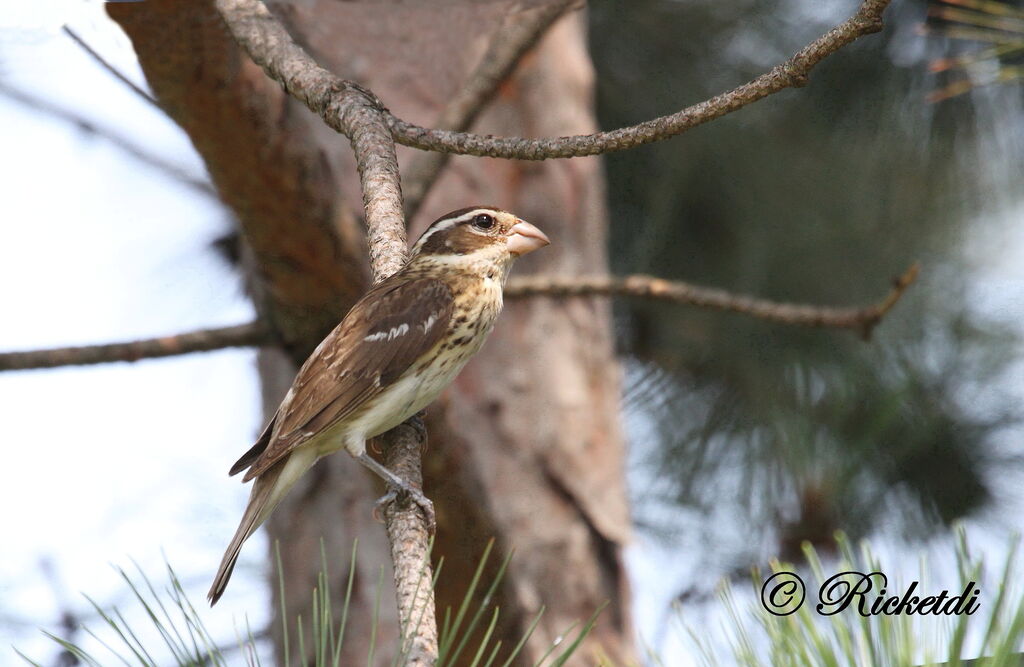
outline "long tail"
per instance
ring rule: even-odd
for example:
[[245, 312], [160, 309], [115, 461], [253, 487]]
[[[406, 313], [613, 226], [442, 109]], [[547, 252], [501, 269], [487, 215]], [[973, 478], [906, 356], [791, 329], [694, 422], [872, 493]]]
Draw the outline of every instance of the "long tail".
[[240, 523], [223, 557], [207, 597], [212, 607], [220, 599], [229, 581], [243, 544], [262, 524], [291, 487], [317, 460], [316, 452], [299, 449], [264, 472], [254, 481], [249, 501]]

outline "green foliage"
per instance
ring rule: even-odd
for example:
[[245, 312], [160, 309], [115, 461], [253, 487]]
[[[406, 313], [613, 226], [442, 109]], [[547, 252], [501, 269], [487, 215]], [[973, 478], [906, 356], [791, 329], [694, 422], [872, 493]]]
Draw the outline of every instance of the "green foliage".
[[1021, 62], [1024, 55], [1024, 11], [1009, 2], [1001, 2], [990, 0], [933, 0], [929, 5], [928, 27], [936, 33], [961, 43], [956, 52], [934, 60], [929, 65], [930, 70], [941, 74], [941, 84], [930, 94], [929, 99], [936, 102], [965, 94], [979, 86], [992, 84], [1019, 83], [1024, 74]]
[[[250, 629], [232, 646], [219, 645], [207, 630], [201, 617], [189, 600], [176, 574], [168, 564], [167, 569], [168, 584], [159, 591], [140, 568], [134, 577], [119, 569], [125, 584], [139, 604], [143, 622], [115, 608], [109, 609], [87, 598], [106, 626], [103, 631], [83, 628], [119, 662], [147, 667], [172, 664], [182, 667], [197, 667], [201, 665], [228, 666], [231, 653], [239, 653], [247, 666], [258, 667], [262, 664], [257, 639]], [[439, 629], [439, 667], [466, 663], [458, 660], [477, 643], [469, 667], [508, 667], [516, 661], [543, 615], [543, 607], [516, 645], [502, 654], [502, 641], [491, 641], [501, 611], [491, 602], [512, 556], [506, 557], [492, 581], [484, 582], [482, 576], [493, 549], [493, 540], [485, 550], [458, 610], [445, 609], [443, 625]], [[328, 580], [328, 557], [321, 544], [322, 565], [309, 616], [311, 645], [305, 646], [304, 620], [301, 614], [296, 620], [302, 667], [339, 667], [355, 574], [357, 547], [354, 543], [341, 619], [334, 621]], [[602, 606], [579, 631], [570, 626], [535, 666], [559, 667], [567, 661], [594, 627]], [[50, 633], [45, 633], [67, 652], [90, 667], [101, 667], [111, 662], [99, 658], [82, 647]], [[386, 584], [381, 567], [372, 627], [376, 632], [381, 592]], [[407, 656], [400, 647], [391, 647], [394, 666], [404, 664]], [[476, 590], [482, 583], [489, 587], [479, 607], [473, 601]], [[282, 605], [285, 598], [279, 546], [277, 559]], [[283, 631], [283, 654], [289, 657], [289, 630], [286, 622]], [[373, 664], [376, 649], [375, 635], [371, 639], [367, 664]], [[161, 639], [159, 647], [143, 636], [154, 629]], [[481, 639], [476, 634], [483, 620], [490, 617]], [[436, 587], [443, 565], [442, 558], [431, 586]], [[40, 667], [39, 663], [18, 652], [29, 664]], [[571, 638], [566, 647], [561, 646], [565, 638]]]
[[[675, 616], [704, 665], [823, 667], [900, 667], [912, 665], [1008, 667], [1022, 665], [1021, 647], [1024, 640], [1024, 598], [1012, 587], [1022, 574], [1016, 558], [1016, 540], [999, 577], [986, 578], [984, 560], [971, 552], [964, 531], [958, 530], [955, 561], [961, 587], [970, 581], [980, 582], [985, 591], [978, 614], [958, 616], [941, 626], [935, 618], [906, 615], [861, 617], [853, 608], [825, 618], [814, 611], [814, 591], [832, 574], [847, 571], [886, 571], [865, 541], [857, 550], [843, 534], [837, 537], [839, 559], [824, 565], [812, 545], [802, 546], [809, 567], [807, 601], [791, 616], [772, 616], [757, 602], [763, 578], [755, 572], [749, 609], [726, 581], [720, 589], [719, 603], [726, 616], [724, 643], [715, 644], [707, 627], [708, 610], [703, 611], [699, 631], [690, 625], [684, 608]], [[94, 604], [106, 627], [106, 632], [86, 630], [121, 663], [145, 665], [226, 665], [237, 651], [246, 665], [261, 665], [257, 640], [249, 629], [234, 647], [217, 645], [187, 597], [175, 573], [168, 567], [168, 585], [159, 591], [141, 571], [134, 577], [121, 572], [126, 585], [140, 604], [144, 621], [132, 620], [121, 611]], [[490, 641], [500, 611], [488, 603], [472, 609], [473, 588], [486, 583], [493, 593], [501, 578], [485, 583], [482, 576], [490, 549], [482, 557], [473, 582], [458, 610], [445, 612], [440, 641], [442, 657], [437, 665], [454, 664], [463, 651], [472, 650], [471, 667], [509, 666], [515, 661], [541, 617], [540, 613], [512, 651], [501, 656], [501, 643]], [[332, 622], [329, 594], [317, 594], [311, 613], [314, 652], [301, 651], [318, 667], [339, 664], [351, 589], [349, 585], [340, 622]], [[536, 664], [560, 667], [567, 662], [593, 627], [602, 609], [598, 609], [582, 628], [570, 627]], [[64, 649], [90, 667], [112, 663], [49, 634]], [[922, 590], [930, 591], [928, 567], [921, 563]], [[161, 640], [157, 646], [141, 638], [155, 628]], [[474, 632], [488, 618], [480, 643], [472, 647]], [[774, 561], [772, 572], [796, 571], [794, 567]], [[907, 582], [891, 581], [890, 591], [901, 590]], [[650, 664], [667, 664], [651, 651]], [[404, 658], [396, 649], [394, 664], [401, 665]], [[968, 660], [963, 655], [968, 652], [984, 657]], [[41, 664], [23, 656], [30, 665]]]
[[[867, 572], [886, 571], [866, 542], [857, 550], [844, 535], [837, 536], [839, 561], [824, 567], [814, 548], [805, 543], [804, 550], [813, 579], [807, 585], [807, 599], [797, 612], [787, 616], [770, 615], [758, 602], [751, 603], [749, 612], [742, 612], [735, 592], [725, 583], [719, 597], [730, 618], [727, 629], [732, 656], [724, 659], [703, 633], [690, 627], [686, 629], [705, 664], [786, 667], [902, 667], [914, 665], [993, 667], [1019, 667], [1024, 661], [1021, 650], [1024, 639], [1024, 596], [1009, 592], [1021, 573], [1016, 557], [1017, 539], [1012, 545], [999, 581], [991, 582], [999, 588], [983, 597], [978, 612], [945, 619], [905, 614], [862, 617], [853, 607], [827, 617], [814, 612], [815, 592], [830, 575], [848, 571]], [[956, 563], [961, 590], [969, 582], [979, 582], [984, 576], [983, 558], [972, 556], [963, 530], [957, 530]], [[919, 579], [924, 590], [928, 590], [928, 568], [922, 563]], [[772, 572], [794, 572], [794, 566], [773, 562]], [[908, 582], [890, 582], [889, 592], [902, 591]], [[753, 582], [754, 596], [759, 596], [763, 581], [756, 575]], [[969, 660], [963, 655], [966, 650], [981, 657]]]
[[[841, 305], [874, 303], [885, 293], [888, 279], [921, 259], [922, 277], [867, 344], [844, 332], [789, 328], [737, 316], [636, 301], [618, 305], [620, 348], [633, 363], [630, 409], [657, 423], [657, 442], [639, 444], [663, 501], [708, 515], [739, 498], [731, 514], [778, 542], [778, 552], [793, 558], [804, 538], [825, 545], [838, 527], [858, 538], [884, 522], [911, 536], [925, 536], [989, 505], [993, 476], [1010, 468], [993, 443], [1006, 427], [1020, 421], [1022, 411], [993, 392], [1019, 346], [1017, 326], [973, 307], [967, 242], [990, 230], [981, 220], [1000, 199], [992, 189], [1014, 184], [1016, 169], [984, 152], [975, 109], [966, 98], [935, 106], [925, 101], [932, 84], [923, 68], [939, 47], [914, 33], [926, 3], [896, 0], [886, 14], [887, 30], [829, 57], [812, 75], [808, 87], [782, 93], [675, 139], [607, 157], [612, 214], [611, 259], [616, 273], [650, 273], [785, 301]], [[598, 66], [600, 124], [613, 128], [665, 113], [722, 92], [766, 70], [854, 11], [857, 3], [820, 3], [641, 0], [594, 0], [591, 48]], [[730, 559], [747, 563], [752, 554], [733, 554]]]

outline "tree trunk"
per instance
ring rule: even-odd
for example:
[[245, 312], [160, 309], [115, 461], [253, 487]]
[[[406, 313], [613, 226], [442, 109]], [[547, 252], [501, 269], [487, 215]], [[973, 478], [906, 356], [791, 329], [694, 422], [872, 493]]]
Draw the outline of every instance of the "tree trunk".
[[[446, 605], [456, 606], [489, 538], [496, 538], [500, 558], [511, 548], [516, 552], [496, 602], [502, 613], [497, 637], [513, 647], [543, 605], [544, 617], [524, 651], [523, 663], [533, 664], [571, 624], [585, 621], [604, 601], [611, 601], [574, 664], [593, 664], [600, 651], [619, 664], [634, 658], [621, 547], [629, 532], [619, 414], [619, 370], [613, 354], [608, 306], [596, 300], [539, 300], [509, 302], [488, 344], [428, 413], [429, 448], [425, 456], [425, 492], [436, 504], [438, 527], [435, 555], [445, 559], [437, 596], [441, 619]], [[253, 289], [259, 310], [280, 333], [288, 356], [265, 354], [261, 360], [268, 409], [273, 409], [299, 363], [339, 318], [365, 284], [365, 245], [347, 203], [361, 201], [349, 145], [237, 53], [208, 2], [157, 1], [107, 5], [132, 39], [153, 90], [169, 113], [192, 137], [225, 201], [235, 212], [254, 261]], [[392, 4], [310, 0], [270, 4], [296, 37], [326, 68], [367, 85], [399, 116], [429, 126], [485, 50], [488, 40], [519, 7], [509, 2]], [[456, 157], [412, 224], [414, 234], [443, 212], [475, 203], [499, 205], [542, 227], [554, 245], [519, 262], [513, 273], [604, 273], [606, 215], [600, 162], [595, 158], [530, 163]], [[309, 594], [320, 566], [319, 539], [323, 534], [329, 556], [333, 598], [342, 600], [352, 538], [360, 537], [356, 585], [344, 665], [363, 660], [380, 564], [389, 564], [383, 530], [369, 519], [373, 500], [381, 490], [346, 456], [333, 456], [317, 465], [267, 522], [272, 538], [281, 541], [290, 614], [310, 609]], [[478, 132], [534, 136], [592, 132], [592, 68], [586, 53], [584, 19], [580, 12], [561, 19], [528, 56], [475, 126]], [[389, 663], [398, 634], [388, 571], [378, 634], [380, 664]], [[406, 167], [413, 152], [404, 149], [399, 156]]]

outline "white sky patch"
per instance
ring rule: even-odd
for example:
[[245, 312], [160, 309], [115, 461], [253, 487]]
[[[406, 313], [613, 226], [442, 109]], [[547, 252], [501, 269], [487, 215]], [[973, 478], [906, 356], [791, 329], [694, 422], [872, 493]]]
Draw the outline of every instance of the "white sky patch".
[[82, 0], [28, 0], [20, 2], [11, 0], [0, 4], [0, 30], [29, 38], [45, 38], [58, 32], [65, 23], [79, 21], [94, 15], [97, 7], [103, 4], [97, 1], [89, 2]]
[[[0, 374], [0, 402], [8, 473], [0, 490], [6, 532], [0, 574], [0, 664], [20, 664], [13, 647], [48, 665], [58, 649], [38, 628], [56, 629], [60, 608], [68, 608], [102, 634], [103, 625], [80, 594], [87, 593], [102, 605], [119, 604], [128, 617], [142, 619], [112, 565], [133, 569], [133, 560], [164, 589], [165, 559], [175, 568], [217, 640], [233, 644], [246, 610], [255, 629], [268, 621], [268, 594], [261, 582], [266, 561], [262, 534], [244, 551], [234, 587], [214, 611], [199, 603], [243, 508], [249, 488], [226, 476], [232, 461], [250, 446], [261, 418], [253, 351], [233, 350], [136, 363]], [[0, 213], [4, 222], [0, 256], [0, 351], [121, 341], [249, 321], [254, 314], [234, 274], [209, 247], [228, 228], [221, 206], [126, 156], [107, 141], [0, 97], [0, 116], [6, 129], [0, 179], [5, 184]], [[78, 19], [60, 14], [63, 3], [23, 2], [34, 20], [11, 32], [14, 3], [2, 2], [4, 82], [70, 109], [201, 177], [204, 168], [180, 129], [112, 78], [57, 29], [64, 21]], [[98, 3], [68, 3], [89, 13], [76, 28], [124, 70], [142, 80], [126, 39], [104, 16]], [[42, 558], [51, 561], [61, 583], [55, 591], [39, 566]], [[104, 660], [114, 661], [95, 641], [81, 634], [76, 638]], [[155, 647], [160, 638], [144, 635]], [[157, 649], [156, 661], [169, 662]], [[52, 20], [39, 13], [53, 10]]]

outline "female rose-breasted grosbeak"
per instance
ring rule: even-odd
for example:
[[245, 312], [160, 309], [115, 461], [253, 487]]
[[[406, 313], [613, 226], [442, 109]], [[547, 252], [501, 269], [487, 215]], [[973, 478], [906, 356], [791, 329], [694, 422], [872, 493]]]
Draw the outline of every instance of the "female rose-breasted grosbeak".
[[365, 453], [365, 440], [393, 428], [428, 405], [449, 384], [486, 339], [502, 307], [502, 289], [514, 258], [547, 245], [550, 241], [539, 229], [498, 208], [479, 206], [454, 211], [436, 220], [416, 242], [407, 265], [363, 296], [304, 363], [272, 420], [254, 445], [230, 469], [232, 475], [247, 469], [243, 481], [255, 480], [244, 516], [226, 551], [207, 598], [214, 605], [224, 592], [243, 543], [265, 520], [289, 489], [319, 458], [343, 448], [393, 486], [409, 493], [424, 507], [431, 506], [423, 495]]

